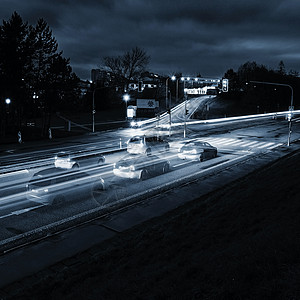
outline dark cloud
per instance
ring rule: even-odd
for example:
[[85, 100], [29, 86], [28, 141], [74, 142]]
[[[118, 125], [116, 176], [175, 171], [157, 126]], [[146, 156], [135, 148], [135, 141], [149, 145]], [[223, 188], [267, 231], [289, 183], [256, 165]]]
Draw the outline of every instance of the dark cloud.
[[5, 20], [9, 19], [12, 13], [16, 10], [24, 20], [34, 25], [38, 18], [43, 18], [47, 21], [65, 56], [70, 58], [73, 69], [82, 79], [90, 79], [90, 70], [99, 66], [104, 56], [119, 55], [136, 46], [143, 48], [151, 57], [150, 67], [151, 71], [169, 74], [177, 71], [192, 75], [199, 72], [204, 76], [222, 76], [228, 68], [236, 69], [248, 60], [276, 68], [280, 60], [284, 61], [287, 69], [294, 69], [300, 71], [299, 37], [300, 27], [300, 19], [298, 15], [300, 8], [300, 0], [250, 0], [246, 1], [232, 0], [128, 0], [54, 0], [50, 1], [28, 0], [0, 0], [0, 17]]

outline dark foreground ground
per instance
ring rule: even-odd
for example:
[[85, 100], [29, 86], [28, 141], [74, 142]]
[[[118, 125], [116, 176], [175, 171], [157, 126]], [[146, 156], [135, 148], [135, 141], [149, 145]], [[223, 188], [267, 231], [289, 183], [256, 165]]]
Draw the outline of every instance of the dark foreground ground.
[[28, 288], [24, 289], [17, 283], [6, 289], [13, 295], [8, 299], [230, 299], [300, 299], [300, 150], [292, 155], [276, 162], [231, 184], [224, 189], [216, 191], [177, 209], [159, 218], [154, 219], [129, 230], [89, 250], [94, 254], [93, 259], [86, 253], [82, 253], [76, 257], [53, 266], [51, 274], [45, 270], [23, 281]]

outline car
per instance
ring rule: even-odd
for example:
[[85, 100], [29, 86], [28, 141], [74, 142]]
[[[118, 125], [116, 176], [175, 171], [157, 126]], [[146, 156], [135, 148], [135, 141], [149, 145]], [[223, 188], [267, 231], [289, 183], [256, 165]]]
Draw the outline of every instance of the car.
[[86, 198], [88, 196], [94, 197], [94, 195], [98, 196], [105, 188], [104, 180], [98, 175], [91, 175], [81, 171], [72, 169], [70, 170], [66, 170], [59, 168], [49, 168], [40, 171], [34, 174], [26, 186], [27, 192], [27, 199], [36, 202], [47, 205], [58, 204], [63, 202], [67, 199], [75, 200], [76, 199]]
[[145, 154], [149, 155], [154, 152], [164, 151], [168, 151], [170, 147], [168, 142], [163, 139], [162, 137], [156, 136], [147, 136], [143, 135], [145, 136], [134, 136], [129, 139], [127, 143], [127, 152], [133, 154]]
[[100, 165], [104, 163], [105, 163], [105, 156], [99, 152], [85, 151], [72, 152], [70, 151], [62, 151], [58, 153], [57, 153], [54, 158], [54, 165], [56, 168], [71, 169], [86, 167], [93, 165]]
[[179, 149], [178, 152], [178, 157], [181, 159], [199, 160], [201, 162], [206, 159], [213, 158], [217, 157], [217, 148], [211, 145], [207, 142], [206, 142], [195, 140], [184, 143]]
[[144, 180], [149, 178], [149, 177], [168, 172], [170, 169], [170, 163], [168, 160], [160, 158], [155, 155], [140, 155], [128, 154], [121, 159], [121, 160], [114, 164], [113, 172], [115, 176], [126, 178]]

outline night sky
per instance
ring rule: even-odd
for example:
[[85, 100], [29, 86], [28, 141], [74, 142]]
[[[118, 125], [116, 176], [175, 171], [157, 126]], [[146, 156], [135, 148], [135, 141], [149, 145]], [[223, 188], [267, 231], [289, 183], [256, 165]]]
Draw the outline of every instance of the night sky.
[[103, 56], [117, 56], [137, 46], [146, 51], [151, 58], [149, 66], [149, 71], [165, 75], [171, 75], [177, 72], [193, 76], [199, 73], [204, 77], [220, 77], [230, 68], [236, 70], [242, 64], [248, 61], [255, 61], [259, 64], [263, 64], [272, 69], [277, 69], [279, 62], [283, 61], [287, 71], [292, 69], [300, 72], [300, 0], [294, 0], [152, 0], [53, 0], [49, 1], [37, 0], [0, 0], [0, 11], [1, 25], [3, 19], [8, 21], [14, 11], [21, 15], [22, 19], [30, 24], [35, 25], [38, 18], [43, 18], [51, 28], [64, 57], [69, 58], [74, 72], [82, 79], [90, 79], [90, 69], [101, 67]]

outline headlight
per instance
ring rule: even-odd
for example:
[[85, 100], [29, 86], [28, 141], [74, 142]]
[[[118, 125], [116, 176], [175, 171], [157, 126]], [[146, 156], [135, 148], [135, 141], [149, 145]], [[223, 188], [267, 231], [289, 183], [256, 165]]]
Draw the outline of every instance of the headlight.
[[133, 171], [135, 170], [135, 166], [134, 165], [130, 165], [130, 170]]
[[132, 127], [136, 126], [136, 122], [133, 121], [130, 123], [131, 127]]

